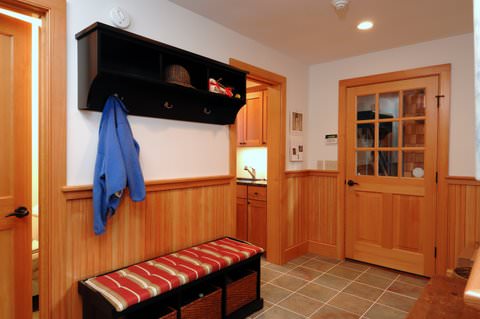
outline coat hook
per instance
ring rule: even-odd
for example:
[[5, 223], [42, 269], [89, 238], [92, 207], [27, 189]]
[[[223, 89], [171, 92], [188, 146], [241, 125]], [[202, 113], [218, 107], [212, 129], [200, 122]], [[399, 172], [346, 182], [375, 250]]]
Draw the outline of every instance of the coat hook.
[[121, 96], [117, 93], [114, 93], [113, 95], [118, 98], [122, 101], [124, 100], [123, 96]]
[[212, 110], [207, 108], [208, 107], [204, 107], [203, 112], [205, 113], [203, 114], [210, 115], [212, 112]]

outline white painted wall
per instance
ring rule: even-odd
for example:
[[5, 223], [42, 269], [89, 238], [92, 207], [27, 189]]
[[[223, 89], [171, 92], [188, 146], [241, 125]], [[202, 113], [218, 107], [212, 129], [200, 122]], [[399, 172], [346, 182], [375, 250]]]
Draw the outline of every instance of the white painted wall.
[[[133, 22], [129, 31], [143, 35], [174, 46], [227, 63], [230, 56], [283, 75], [287, 77], [287, 103], [288, 111], [305, 112], [307, 107], [308, 67], [287, 56], [273, 50], [209, 20], [165, 0], [120, 0], [114, 1], [100, 0], [67, 0], [67, 70], [68, 74], [67, 117], [67, 185], [92, 184], [97, 143], [98, 127], [101, 114], [97, 112], [79, 111], [77, 107], [77, 48], [74, 34], [96, 21], [108, 23], [108, 10], [115, 5], [119, 5], [130, 13]], [[140, 159], [146, 180], [229, 174], [229, 152], [228, 127], [140, 117], [131, 117], [130, 122], [135, 136], [141, 147]], [[303, 163], [291, 163], [286, 160], [288, 169], [303, 169]]]
[[325, 145], [324, 136], [330, 133], [338, 133], [338, 80], [432, 65], [448, 63], [452, 63], [451, 98], [450, 153], [450, 162], [449, 175], [474, 176], [475, 170], [475, 151], [474, 85], [473, 34], [457, 36], [368, 54], [321, 64], [313, 65], [309, 67], [308, 142], [308, 168], [316, 168], [317, 160], [337, 160], [337, 145]]

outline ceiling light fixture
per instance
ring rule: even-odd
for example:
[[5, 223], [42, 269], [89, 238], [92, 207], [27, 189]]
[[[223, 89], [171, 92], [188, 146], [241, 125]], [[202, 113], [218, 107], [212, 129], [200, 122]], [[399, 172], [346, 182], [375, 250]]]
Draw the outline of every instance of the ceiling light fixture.
[[349, 0], [331, 0], [332, 5], [337, 9], [335, 10], [342, 11], [340, 10], [345, 10], [349, 2]]
[[357, 26], [357, 29], [362, 30], [367, 30], [372, 29], [374, 25], [372, 21], [364, 21], [360, 22]]

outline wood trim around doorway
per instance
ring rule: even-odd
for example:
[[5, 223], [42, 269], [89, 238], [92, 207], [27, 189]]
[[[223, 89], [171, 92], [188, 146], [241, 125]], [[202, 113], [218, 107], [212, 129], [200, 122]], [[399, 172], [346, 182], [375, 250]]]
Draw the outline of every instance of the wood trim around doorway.
[[[278, 86], [281, 93], [281, 102], [280, 109], [276, 110], [269, 108], [267, 116], [276, 120], [273, 124], [268, 126], [267, 139], [268, 151], [267, 176], [268, 180], [267, 209], [267, 260], [276, 263], [281, 264], [285, 262], [285, 251], [287, 244], [285, 235], [287, 230], [286, 210], [285, 166], [286, 166], [285, 159], [286, 150], [285, 146], [286, 136], [286, 77], [277, 74], [257, 67], [241, 61], [231, 58], [229, 64], [249, 72], [248, 78], [254, 80], [273, 86]], [[237, 144], [236, 123], [230, 126], [230, 175], [236, 176], [236, 160]], [[236, 180], [232, 180], [232, 187], [236, 187]], [[236, 205], [235, 198], [232, 198], [232, 205]]]
[[337, 188], [338, 192], [338, 205], [337, 238], [338, 242], [337, 251], [337, 255], [340, 259], [345, 257], [345, 200], [346, 152], [346, 96], [348, 88], [387, 82], [433, 76], [439, 76], [439, 95], [445, 96], [440, 101], [438, 116], [437, 166], [438, 178], [438, 182], [436, 202], [436, 218], [435, 225], [437, 256], [435, 263], [435, 274], [445, 274], [447, 269], [447, 250], [448, 246], [447, 227], [447, 204], [448, 196], [447, 181], [449, 162], [449, 139], [450, 117], [450, 88], [451, 68], [450, 64], [438, 65], [407, 70], [349, 79], [339, 81], [338, 150], [338, 159], [339, 175]]
[[40, 38], [39, 79], [39, 221], [40, 265], [40, 318], [52, 318], [51, 313], [53, 307], [58, 301], [52, 300], [53, 291], [64, 289], [62, 283], [50, 281], [51, 252], [56, 243], [49, 236], [64, 225], [52, 222], [56, 220], [56, 215], [64, 213], [66, 203], [62, 195], [62, 187], [66, 181], [66, 0], [0, 0], [0, 5], [11, 10], [43, 19], [39, 34]]

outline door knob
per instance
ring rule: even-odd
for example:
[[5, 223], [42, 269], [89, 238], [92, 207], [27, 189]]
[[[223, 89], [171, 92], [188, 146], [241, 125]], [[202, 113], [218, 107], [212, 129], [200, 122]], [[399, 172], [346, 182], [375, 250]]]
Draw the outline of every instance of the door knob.
[[358, 183], [352, 180], [348, 180], [347, 183], [348, 186], [360, 185]]
[[27, 208], [22, 206], [17, 208], [13, 212], [5, 216], [6, 217], [10, 217], [14, 216], [18, 218], [23, 218], [29, 215], [29, 212]]

